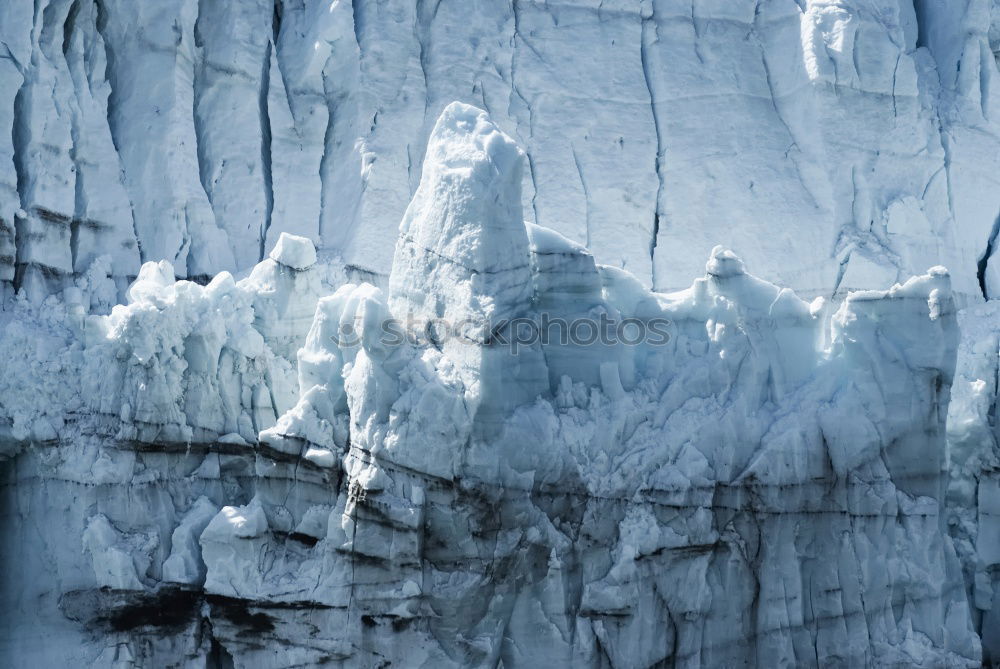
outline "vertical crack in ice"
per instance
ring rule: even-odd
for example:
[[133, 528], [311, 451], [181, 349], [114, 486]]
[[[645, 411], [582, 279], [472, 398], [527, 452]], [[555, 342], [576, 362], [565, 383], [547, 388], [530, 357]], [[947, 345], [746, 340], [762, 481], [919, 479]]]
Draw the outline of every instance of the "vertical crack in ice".
[[[4, 268], [5, 275], [12, 270], [16, 271], [17, 261], [17, 237], [16, 232], [17, 218], [15, 213], [11, 212], [10, 220], [6, 221], [0, 216], [0, 241], [7, 247], [4, 254], [0, 259], [0, 264], [5, 265], [10, 264], [10, 268]], [[17, 58], [6, 42], [0, 40], [0, 60], [9, 60], [17, 71], [22, 80], [19, 86], [23, 86], [26, 76], [25, 67]], [[21, 194], [17, 185], [18, 179], [16, 142], [13, 137], [17, 131], [17, 117], [15, 112], [11, 119], [11, 132], [13, 144], [12, 166], [15, 170], [13, 188], [15, 193], [18, 197], [18, 206], [20, 206]], [[16, 108], [10, 111], [16, 112]], [[4, 305], [0, 305], [1, 310]]]
[[653, 222], [649, 252], [651, 263], [651, 286], [654, 291], [658, 288], [656, 282], [657, 278], [656, 273], [655, 254], [658, 241], [660, 226], [660, 214], [654, 210]]
[[[270, 76], [271, 55], [274, 48], [274, 43], [269, 41], [265, 50], [262, 67], [262, 72], [260, 85], [259, 108], [261, 132], [261, 147], [262, 175], [264, 183], [265, 210], [263, 223], [259, 235], [259, 262], [264, 259], [267, 236], [271, 225], [274, 205], [274, 200], [272, 166], [272, 137], [269, 110]], [[281, 20], [276, 8], [273, 19], [275, 23]], [[273, 30], [277, 32], [277, 25]]]
[[352, 14], [352, 28], [359, 52], [359, 61], [361, 58], [361, 52], [363, 51], [361, 35], [363, 31], [361, 18], [361, 14], [359, 10], [359, 4], [365, 0], [353, 0], [351, 8]]
[[981, 113], [985, 121], [990, 122], [989, 104], [990, 92], [990, 70], [996, 67], [996, 63], [991, 50], [986, 42], [982, 42], [980, 46], [979, 89]]
[[896, 93], [898, 69], [903, 53], [901, 49], [897, 56], [893, 71], [892, 88], [891, 93], [893, 112], [893, 117], [897, 119], [898, 115]]
[[66, 58], [70, 47], [70, 43], [75, 27], [75, 23], [80, 10], [80, 4], [79, 0], [73, 0], [73, 1], [67, 13], [63, 26], [62, 54]]
[[950, 139], [948, 133], [943, 124], [940, 117], [940, 111], [938, 111], [938, 128], [942, 147], [944, 154], [944, 171], [946, 180], [947, 200], [949, 212], [953, 221], [956, 221], [952, 178], [952, 155]]
[[539, 219], [537, 203], [537, 196], [538, 192], [535, 162], [532, 154], [525, 152], [530, 176], [533, 188], [533, 192], [531, 200], [532, 211], [535, 223], [538, 224]]
[[534, 142], [534, 111], [532, 105], [521, 92], [517, 84], [517, 71], [518, 43], [524, 44], [541, 59], [541, 54], [530, 46], [521, 33], [520, 26], [520, 0], [512, 0], [511, 7], [514, 26], [511, 50], [510, 77], [511, 91], [522, 103], [528, 111], [528, 135], [526, 141], [522, 132], [521, 139], [524, 146], [532, 188], [531, 207], [535, 223], [540, 225], [541, 221], [539, 217], [537, 201], [538, 195], [538, 184], [535, 161], [533, 156]]
[[192, 77], [193, 83], [191, 112], [193, 121], [196, 157], [198, 165], [199, 180], [214, 215], [213, 189], [211, 187], [211, 162], [207, 152], [206, 141], [210, 133], [206, 121], [199, 113], [199, 108], [207, 91], [208, 71], [211, 66], [206, 60], [203, 53], [204, 41], [201, 32], [201, 28], [203, 3], [208, 0], [199, 0], [193, 28], [194, 42], [192, 53]]
[[176, 266], [183, 258], [183, 264], [185, 275], [189, 274], [190, 268], [190, 255], [193, 246], [191, 236], [191, 226], [190, 213], [187, 205], [184, 206], [184, 224], [181, 230], [181, 243], [179, 248], [172, 259], [173, 264]]
[[993, 254], [1000, 231], [1000, 214], [993, 223], [992, 229], [983, 254], [978, 258], [977, 265], [977, 276], [982, 295], [985, 301], [990, 299], [986, 277], [986, 273], [990, 259]]
[[74, 212], [70, 221], [70, 271], [76, 273], [79, 247], [79, 239], [81, 222], [87, 210], [83, 180], [80, 176], [81, 172], [81, 167], [78, 160], [77, 149], [80, 143], [80, 131], [78, 122], [72, 122], [71, 129], [72, 144], [70, 155], [75, 167], [74, 194]]
[[[70, 224], [70, 271], [76, 273], [79, 244], [80, 224], [87, 211], [81, 162], [78, 153], [81, 142], [81, 125], [83, 121], [78, 103], [71, 111], [70, 125], [71, 143], [69, 155], [74, 167], [73, 177], [74, 181], [74, 208]], [[70, 68], [69, 61], [76, 23], [76, 19], [80, 10], [80, 0], [73, 0], [63, 26], [62, 53], [68, 72]], [[82, 58], [86, 57], [81, 48], [81, 53], [75, 54]]]
[[844, 278], [851, 257], [852, 251], [848, 251], [840, 262], [838, 268], [837, 274], [831, 294], [832, 297], [837, 295], [840, 289], [841, 284]]
[[928, 47], [927, 34], [927, 24], [924, 5], [924, 0], [913, 0], [914, 15], [917, 27], [917, 35], [916, 48]]
[[641, 16], [640, 58], [645, 83], [649, 97], [651, 110], [656, 138], [656, 151], [654, 163], [654, 168], [658, 185], [654, 203], [653, 226], [649, 247], [650, 265], [650, 279], [653, 290], [657, 288], [656, 260], [655, 256], [662, 214], [661, 209], [661, 201], [665, 190], [664, 177], [661, 167], [664, 148], [663, 136], [658, 109], [658, 105], [654, 91], [653, 77], [649, 57], [649, 49], [659, 42], [659, 30], [656, 22], [655, 3], [650, 8], [649, 16]]
[[[109, 132], [118, 162], [119, 170], [127, 188], [127, 176], [121, 161], [121, 154], [117, 124], [114, 119], [119, 100], [119, 91], [116, 79], [116, 59], [107, 34], [108, 13], [103, 0], [93, 0], [96, 11], [96, 30], [105, 53], [105, 67], [104, 78], [110, 88], [106, 106], [106, 115]], [[135, 208], [131, 192], [128, 192], [129, 215], [134, 239], [141, 263], [147, 259], [143, 251], [142, 239], [139, 234], [135, 213]]]
[[702, 32], [700, 23], [697, 17], [696, 8], [697, 0], [691, 0], [690, 11], [693, 33], [693, 51], [698, 61], [699, 65], [705, 65], [705, 59], [702, 52], [701, 43]]
[[[869, 619], [870, 614], [865, 599], [866, 588], [863, 578], [865, 571], [864, 565], [855, 542], [847, 541], [856, 564], [855, 576], [857, 580], [858, 596], [862, 614], [861, 619], [864, 623], [868, 649], [868, 657], [873, 659], [878, 657], [873, 644]], [[860, 536], [862, 532], [858, 525], [858, 516], [850, 513], [847, 520], [851, 527], [851, 536]], [[843, 588], [840, 594], [843, 598]]]
[[282, 0], [274, 0], [273, 6], [272, 27], [272, 41], [276, 49], [280, 33], [283, 13], [283, 7]]
[[[17, 195], [20, 209], [24, 211], [27, 204], [27, 195], [26, 191], [28, 183], [27, 153], [30, 130], [28, 126], [31, 111], [26, 96], [34, 69], [24, 71], [21, 85], [14, 98], [12, 131], [13, 162], [15, 170]], [[13, 224], [15, 235], [15, 274], [13, 284], [15, 291], [19, 291], [23, 274], [25, 245], [22, 240], [26, 239], [27, 232], [24, 228], [24, 218], [15, 212]]]
[[[413, 33], [417, 43], [418, 51], [418, 60], [425, 89], [423, 116], [424, 124], [427, 125], [430, 99], [429, 88], [429, 37], [430, 23], [426, 18], [426, 0], [416, 0], [414, 19]], [[436, 5], [433, 14], [437, 12]]]
[[416, 189], [414, 182], [412, 147], [410, 143], [406, 144], [406, 151], [407, 162], [406, 166], [408, 190], [409, 196], [411, 199]]
[[591, 198], [575, 146], [570, 145], [576, 169], [585, 197], [585, 213], [586, 247], [591, 248]]
[[859, 36], [860, 28], [855, 25], [851, 38], [852, 42], [851, 51], [851, 61], [858, 89], [862, 90], [861, 79], [863, 69], [861, 63], [859, 49]]
[[[782, 102], [782, 96], [772, 69], [767, 49], [757, 25], [761, 20], [763, 6], [758, 2], [755, 9], [754, 18], [748, 38], [752, 37], [760, 52], [760, 57], [772, 107], [777, 118], [788, 134], [791, 144], [785, 152], [786, 159], [790, 159], [796, 170], [796, 174], [804, 192], [808, 195], [817, 211], [824, 208], [821, 203], [824, 198], [811, 187], [802, 163], [814, 152], [807, 152], [811, 144], [809, 130], [803, 129], [794, 112]], [[796, 153], [792, 153], [792, 149], [796, 149]]]
[[324, 240], [324, 223], [326, 216], [327, 200], [330, 196], [327, 177], [330, 172], [331, 148], [334, 141], [334, 129], [335, 107], [325, 66], [321, 75], [325, 102], [327, 113], [326, 126], [323, 139], [323, 150], [320, 160], [319, 168], [320, 186], [320, 204], [317, 225], [317, 239]]
[[754, 28], [754, 34], [757, 39], [757, 44], [760, 49], [762, 66], [765, 76], [772, 107], [778, 119], [788, 134], [793, 144], [786, 152], [786, 156], [790, 154], [791, 148], [798, 148], [801, 152], [801, 148], [798, 145], [795, 134], [779, 108], [778, 102], [779, 94], [776, 88], [764, 45], [760, 41], [756, 34], [756, 28]]

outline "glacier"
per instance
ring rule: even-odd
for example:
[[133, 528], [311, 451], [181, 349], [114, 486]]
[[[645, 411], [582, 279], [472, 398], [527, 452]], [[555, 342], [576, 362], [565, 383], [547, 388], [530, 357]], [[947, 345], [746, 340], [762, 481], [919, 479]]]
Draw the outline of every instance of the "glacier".
[[[850, 292], [838, 305], [819, 296], [809, 301], [748, 273], [741, 258], [721, 246], [712, 249], [701, 278], [682, 291], [660, 294], [555, 231], [524, 222], [521, 191], [526, 155], [483, 111], [457, 102], [445, 108], [431, 133], [419, 187], [404, 215], [386, 288], [355, 282], [319, 261], [311, 240], [284, 232], [266, 258], [239, 280], [224, 271], [205, 284], [175, 279], [170, 261], [148, 262], [109, 314], [87, 313], [94, 298], [86, 284], [47, 298], [39, 311], [22, 292], [1, 343], [12, 367], [0, 395], [5, 399], [2, 605], [11, 615], [0, 649], [6, 663], [48, 666], [72, 660], [98, 666], [593, 666], [979, 666], [984, 655], [959, 556], [948, 531], [946, 421], [960, 335], [950, 274], [940, 266], [887, 290]], [[517, 348], [498, 343], [499, 324], [543, 311], [553, 315], [669, 322], [669, 337], [630, 344], [524, 340]], [[426, 333], [431, 322], [466, 321], [478, 326], [445, 338], [386, 340], [384, 324], [395, 316]]]
[[[0, 4], [0, 604], [0, 666], [376, 667], [993, 666], [1000, 662], [1000, 439], [996, 425], [1000, 373], [999, 144], [994, 83], [1000, 46], [1000, 3], [986, 0], [6, 0]], [[538, 338], [546, 323], [666, 326], [666, 336], [629, 343]]]

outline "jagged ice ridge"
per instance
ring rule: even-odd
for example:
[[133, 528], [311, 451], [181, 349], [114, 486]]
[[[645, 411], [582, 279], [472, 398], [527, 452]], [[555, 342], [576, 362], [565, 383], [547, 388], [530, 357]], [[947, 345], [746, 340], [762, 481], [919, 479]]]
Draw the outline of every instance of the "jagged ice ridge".
[[[959, 336], [949, 274], [941, 267], [885, 291], [852, 292], [838, 307], [819, 297], [810, 302], [747, 273], [738, 256], [718, 246], [690, 289], [658, 294], [553, 231], [523, 223], [520, 192], [524, 153], [478, 109], [457, 102], [444, 110], [431, 135], [419, 188], [403, 218], [387, 290], [323, 274], [310, 241], [286, 234], [245, 279], [221, 272], [205, 286], [173, 279], [170, 262], [146, 263], [121, 304], [105, 316], [83, 314], [84, 290], [58, 298], [9, 325], [2, 344], [22, 351], [16, 382], [33, 384], [22, 402], [9, 404], [3, 514], [3, 609], [17, 613], [1, 651], [14, 662], [111, 665], [364, 666], [612, 666], [978, 666], [983, 653], [945, 516], [945, 419]], [[377, 335], [386, 317], [498, 319], [543, 310], [558, 315], [607, 313], [671, 321], [669, 343], [575, 349], [558, 342], [512, 349], [475, 339], [387, 346]], [[359, 338], [343, 345], [335, 334], [347, 322]]]

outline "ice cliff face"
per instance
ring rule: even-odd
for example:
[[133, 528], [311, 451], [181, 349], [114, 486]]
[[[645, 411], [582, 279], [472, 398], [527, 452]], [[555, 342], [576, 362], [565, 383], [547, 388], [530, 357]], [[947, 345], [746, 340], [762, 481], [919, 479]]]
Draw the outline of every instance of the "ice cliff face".
[[[555, 231], [522, 221], [523, 152], [481, 110], [456, 102], [445, 109], [431, 132], [418, 189], [402, 218], [386, 290], [350, 282], [318, 261], [310, 240], [285, 234], [244, 279], [220, 272], [207, 285], [175, 280], [171, 262], [145, 263], [122, 304], [105, 316], [85, 313], [115, 293], [110, 278], [95, 275], [39, 308], [17, 300], [0, 344], [11, 361], [1, 380], [4, 467], [0, 509], [0, 605], [8, 617], [0, 632], [0, 657], [4, 665], [457, 667], [980, 666], [983, 650], [946, 518], [945, 422], [959, 336], [949, 273], [938, 267], [885, 291], [854, 292], [839, 304], [810, 301], [749, 274], [736, 254], [716, 246], [690, 289], [659, 294]], [[667, 325], [666, 337], [594, 345], [523, 337], [510, 323], [543, 316]], [[409, 324], [426, 337], [386, 337], [392, 322]], [[439, 336], [454, 321], [468, 327]]]
[[[961, 666], [1000, 659], [1000, 436], [997, 432], [1000, 322], [997, 255], [1000, 157], [995, 52], [1000, 50], [1000, 6], [991, 0], [74, 0], [0, 0], [0, 527], [0, 666], [128, 666], [447, 665], [562, 666]], [[543, 316], [671, 322], [669, 343], [606, 347], [534, 341], [509, 351], [494, 325]], [[415, 326], [463, 322], [462, 333], [387, 345], [381, 324], [390, 319]]]
[[527, 218], [588, 247], [599, 261], [630, 271], [649, 287], [681, 289], [719, 239], [735, 247], [762, 276], [812, 296], [888, 285], [940, 263], [950, 268], [960, 300], [1000, 289], [991, 257], [1000, 202], [994, 49], [1000, 13], [991, 0], [576, 0], [572, 2], [425, 0], [5, 0], [0, 14], [0, 279], [44, 296], [106, 254], [112, 262], [100, 270], [124, 288], [144, 261], [169, 260], [176, 276], [206, 279], [220, 271], [247, 270], [264, 257], [283, 231], [306, 237], [368, 278], [389, 275], [397, 224], [417, 187], [430, 129], [444, 106], [456, 99], [481, 106], [528, 153], [521, 198]]

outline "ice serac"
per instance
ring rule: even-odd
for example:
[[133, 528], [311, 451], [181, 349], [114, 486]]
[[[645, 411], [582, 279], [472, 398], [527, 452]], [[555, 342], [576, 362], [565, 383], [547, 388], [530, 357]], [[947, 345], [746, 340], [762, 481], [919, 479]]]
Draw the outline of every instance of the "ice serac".
[[[717, 245], [700, 276], [683, 292], [654, 294], [629, 272], [596, 263], [587, 249], [552, 230], [520, 221], [521, 151], [481, 110], [460, 104], [447, 107], [432, 131], [419, 185], [401, 226], [388, 290], [348, 282], [322, 298], [314, 247], [308, 239], [285, 235], [246, 280], [220, 274], [206, 286], [175, 280], [172, 262], [148, 263], [110, 315], [85, 315], [78, 302], [50, 296], [41, 310], [22, 300], [0, 339], [0, 355], [17, 350], [15, 373], [0, 377], [0, 473], [0, 607], [15, 615], [0, 630], [0, 664], [15, 666], [212, 663], [254, 666], [578, 667], [721, 666], [979, 666], [994, 641], [978, 618], [993, 616], [989, 579], [996, 552], [993, 487], [979, 484], [979, 525], [976, 615], [970, 606], [961, 569], [971, 541], [946, 529], [944, 428], [958, 340], [950, 274], [938, 267], [883, 291], [854, 292], [834, 307], [754, 277], [737, 253]], [[501, 346], [503, 328], [446, 333], [452, 318], [473, 326], [546, 315], [668, 325], [663, 335], [589, 350], [576, 341]], [[297, 316], [315, 303], [311, 325]]]
[[512, 336], [510, 323], [531, 314], [532, 286], [528, 238], [523, 220], [520, 193], [524, 156], [515, 143], [495, 126], [483, 110], [455, 102], [442, 111], [429, 140], [420, 184], [402, 220], [389, 283], [389, 307], [405, 326], [427, 334], [449, 362], [455, 365], [469, 392], [465, 400], [474, 416], [501, 415], [534, 398], [547, 387], [547, 372], [537, 342], [512, 355], [509, 347], [495, 341], [497, 335]]
[[401, 221], [390, 281], [390, 306], [399, 313], [412, 312], [416, 327], [437, 318], [459, 322], [469, 318], [476, 324], [492, 324], [527, 312], [532, 297], [528, 238], [522, 217], [520, 190], [524, 156], [518, 146], [494, 125], [483, 110], [455, 102], [442, 112], [429, 141], [420, 185]]

